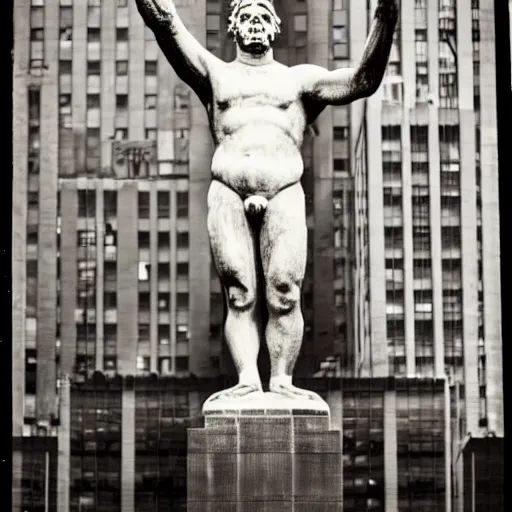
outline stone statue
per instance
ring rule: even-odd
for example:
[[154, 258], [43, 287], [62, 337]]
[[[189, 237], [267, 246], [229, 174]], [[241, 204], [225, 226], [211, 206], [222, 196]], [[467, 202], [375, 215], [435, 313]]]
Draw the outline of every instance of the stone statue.
[[[239, 375], [239, 382], [236, 386], [212, 395], [207, 402], [243, 397], [263, 390], [256, 362], [261, 339], [265, 338], [269, 351], [271, 364], [270, 391], [294, 399], [318, 399], [317, 394], [292, 386], [292, 374], [302, 341], [304, 324], [300, 306], [301, 288], [306, 266], [307, 236], [304, 193], [300, 183], [304, 167], [300, 151], [305, 130], [328, 105], [344, 105], [373, 94], [381, 83], [387, 64], [397, 17], [397, 0], [379, 0], [361, 62], [357, 68], [330, 71], [314, 65], [286, 66], [274, 61], [272, 46], [281, 24], [271, 0], [235, 0], [231, 1], [228, 31], [236, 42], [237, 52], [235, 60], [227, 63], [212, 55], [194, 38], [181, 21], [172, 0], [136, 0], [140, 14], [153, 32], [163, 52], [179, 77], [194, 90], [207, 111], [215, 147], [212, 163], [212, 180], [208, 194], [208, 229], [213, 256], [227, 299], [228, 309], [225, 327], [225, 337]], [[263, 327], [259, 318], [260, 292], [263, 288], [269, 316], [267, 325]], [[258, 279], [258, 261], [261, 261], [263, 280]]]

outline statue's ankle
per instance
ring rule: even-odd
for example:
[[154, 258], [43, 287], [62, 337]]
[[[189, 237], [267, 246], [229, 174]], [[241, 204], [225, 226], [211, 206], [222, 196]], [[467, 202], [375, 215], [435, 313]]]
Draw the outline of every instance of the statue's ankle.
[[275, 375], [270, 377], [270, 387], [277, 386], [291, 386], [292, 384], [292, 375], [281, 374], [279, 375]]
[[253, 370], [248, 371], [246, 370], [239, 373], [239, 384], [243, 384], [249, 386], [254, 386], [255, 388], [262, 389], [261, 379], [258, 372]]

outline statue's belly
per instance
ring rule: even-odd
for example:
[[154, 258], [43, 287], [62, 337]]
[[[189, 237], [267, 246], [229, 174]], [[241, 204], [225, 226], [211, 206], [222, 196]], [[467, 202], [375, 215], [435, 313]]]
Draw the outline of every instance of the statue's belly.
[[260, 195], [269, 199], [283, 188], [299, 181], [303, 172], [303, 164], [300, 149], [290, 136], [286, 134], [283, 130], [266, 123], [254, 123], [224, 138], [215, 151], [212, 162], [212, 174], [214, 178], [226, 184], [239, 193], [242, 198], [252, 195]]

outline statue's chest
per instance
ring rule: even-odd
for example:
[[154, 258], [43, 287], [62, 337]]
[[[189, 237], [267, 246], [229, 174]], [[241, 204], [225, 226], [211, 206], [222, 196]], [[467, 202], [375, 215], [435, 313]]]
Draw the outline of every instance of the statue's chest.
[[275, 106], [290, 105], [298, 101], [299, 97], [299, 87], [286, 72], [275, 72], [248, 67], [248, 69], [229, 70], [215, 82], [214, 95], [217, 106], [221, 110], [225, 107], [231, 107], [237, 104], [252, 105], [271, 105]]

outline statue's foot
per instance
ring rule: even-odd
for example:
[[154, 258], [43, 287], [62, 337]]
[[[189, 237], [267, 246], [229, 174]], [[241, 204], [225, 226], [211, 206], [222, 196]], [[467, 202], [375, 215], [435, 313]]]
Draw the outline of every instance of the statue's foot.
[[205, 405], [213, 401], [222, 400], [230, 400], [239, 398], [244, 397], [253, 393], [262, 393], [262, 388], [260, 384], [254, 383], [240, 383], [232, 387], [213, 394], [206, 400]]
[[317, 394], [311, 391], [299, 388], [294, 386], [289, 382], [283, 381], [279, 379], [271, 380], [269, 390], [274, 393], [280, 394], [289, 398], [300, 400], [318, 400], [323, 401], [323, 399]]

